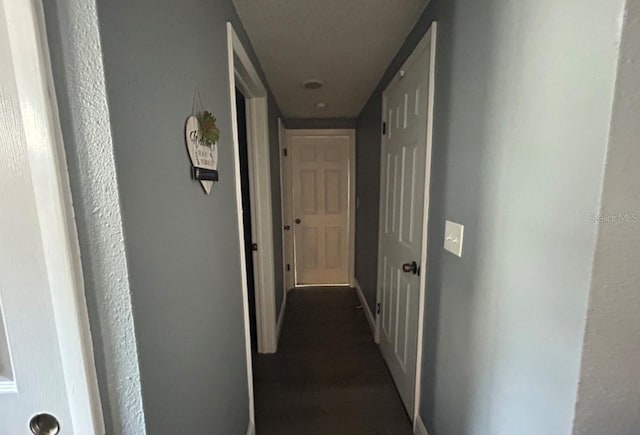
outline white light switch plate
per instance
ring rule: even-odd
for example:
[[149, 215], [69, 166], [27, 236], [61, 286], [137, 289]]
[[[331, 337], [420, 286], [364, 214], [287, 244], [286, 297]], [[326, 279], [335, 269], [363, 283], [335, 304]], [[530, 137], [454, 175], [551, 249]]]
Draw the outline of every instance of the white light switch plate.
[[464, 226], [460, 224], [453, 222], [447, 220], [445, 224], [444, 248], [459, 257], [461, 257], [462, 253], [463, 236], [464, 230]]

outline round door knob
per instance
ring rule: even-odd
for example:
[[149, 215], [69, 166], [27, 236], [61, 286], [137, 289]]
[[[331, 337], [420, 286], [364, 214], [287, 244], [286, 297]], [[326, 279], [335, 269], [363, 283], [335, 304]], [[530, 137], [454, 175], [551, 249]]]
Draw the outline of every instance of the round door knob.
[[60, 426], [58, 420], [53, 415], [45, 413], [41, 413], [34, 416], [30, 421], [29, 425], [31, 432], [35, 435], [54, 435], [58, 434], [60, 430]]
[[414, 260], [410, 263], [403, 263], [402, 268], [403, 272], [407, 273], [411, 273], [415, 275], [419, 274], [419, 269], [417, 264]]
[[302, 223], [301, 222], [301, 219], [297, 218], [296, 220], [295, 218], [295, 223], [298, 224]]

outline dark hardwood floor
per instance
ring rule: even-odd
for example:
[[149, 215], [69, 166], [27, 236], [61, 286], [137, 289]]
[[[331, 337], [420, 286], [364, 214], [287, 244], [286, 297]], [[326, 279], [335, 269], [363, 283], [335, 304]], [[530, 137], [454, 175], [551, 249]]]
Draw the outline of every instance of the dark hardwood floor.
[[254, 356], [254, 386], [257, 435], [341, 435], [412, 435], [410, 422], [377, 346], [374, 342], [363, 311], [356, 309], [359, 300], [354, 290], [345, 288], [295, 289], [289, 293], [286, 314], [277, 354]]

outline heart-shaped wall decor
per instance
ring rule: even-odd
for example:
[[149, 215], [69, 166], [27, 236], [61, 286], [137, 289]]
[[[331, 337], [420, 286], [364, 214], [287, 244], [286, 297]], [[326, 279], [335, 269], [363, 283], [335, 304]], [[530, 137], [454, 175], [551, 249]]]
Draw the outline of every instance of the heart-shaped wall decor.
[[[202, 136], [202, 131], [200, 123], [197, 117], [192, 115], [187, 119], [185, 131], [185, 139], [188, 152], [193, 168], [201, 168], [214, 171], [217, 170], [218, 152], [217, 143], [209, 144]], [[201, 185], [208, 195], [213, 187], [213, 181], [205, 180], [200, 180]]]

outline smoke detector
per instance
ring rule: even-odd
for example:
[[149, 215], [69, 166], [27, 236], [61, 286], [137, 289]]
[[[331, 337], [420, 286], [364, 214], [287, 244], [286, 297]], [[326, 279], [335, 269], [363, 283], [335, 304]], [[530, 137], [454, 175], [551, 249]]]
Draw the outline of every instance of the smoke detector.
[[316, 109], [321, 110], [326, 108], [326, 104], [323, 102], [318, 102], [316, 105]]
[[307, 80], [302, 83], [303, 87], [308, 90], [315, 90], [320, 88], [323, 86], [323, 82], [319, 80], [315, 79], [309, 79], [311, 80]]

